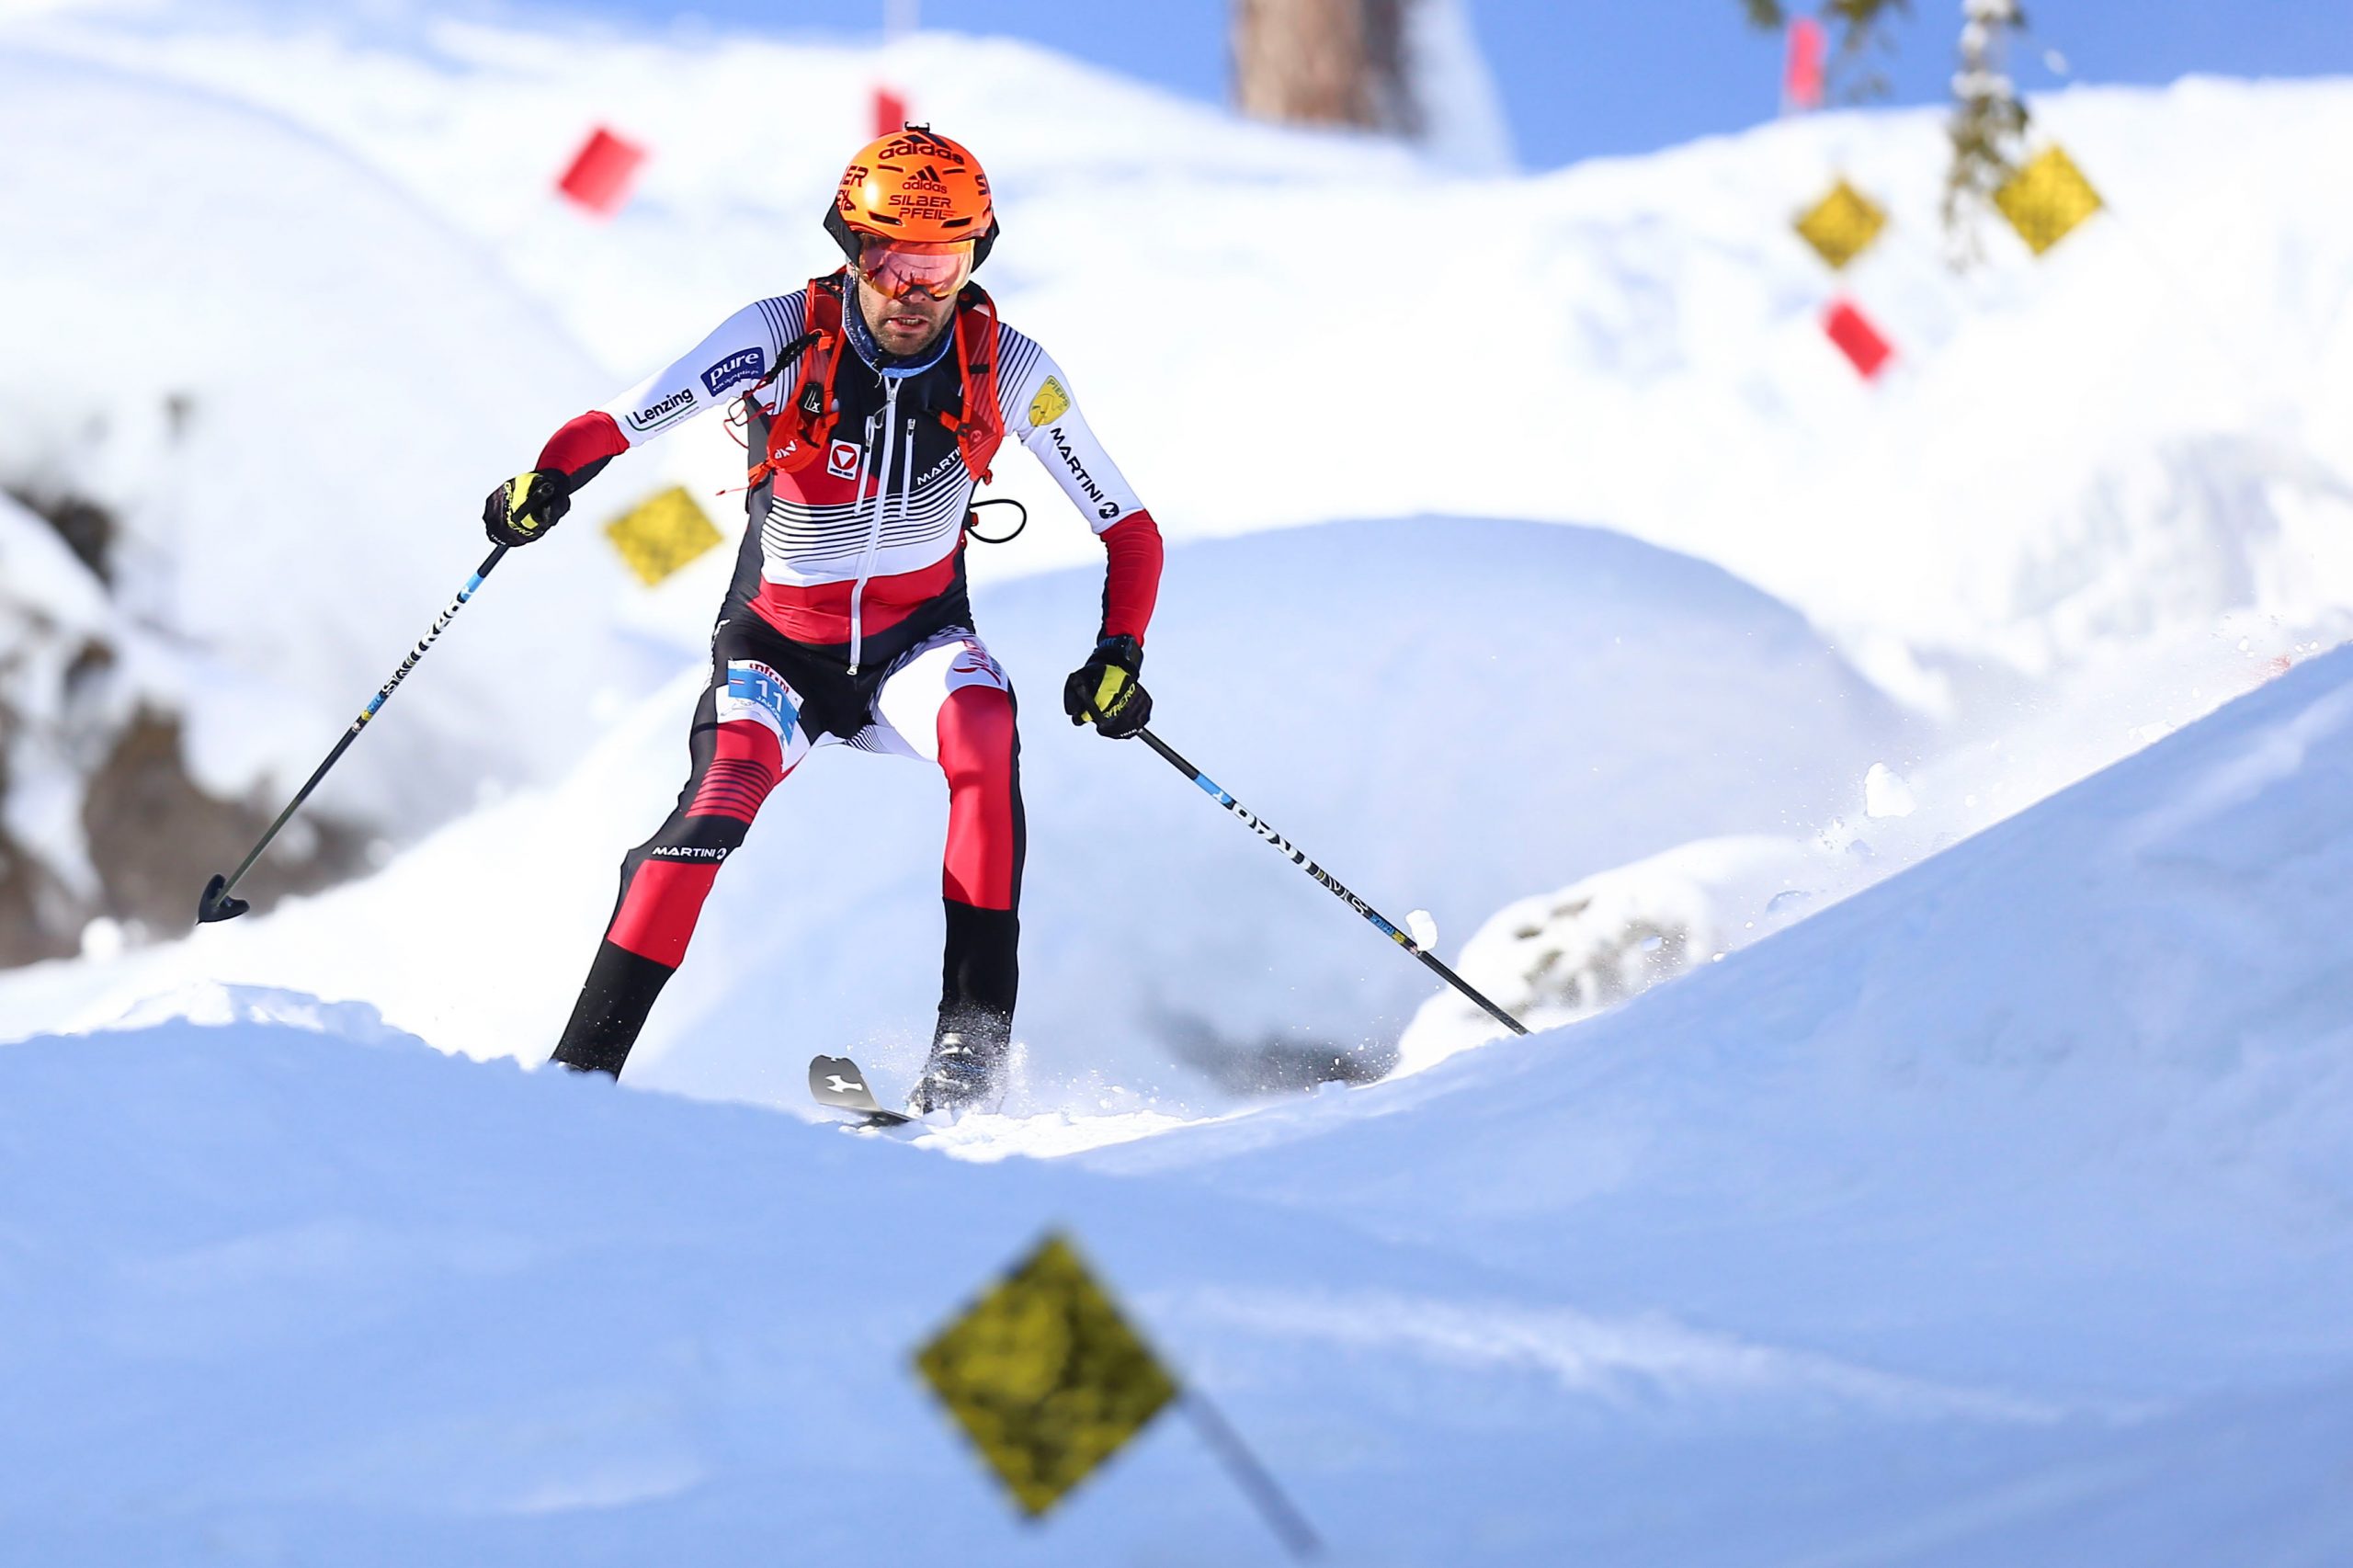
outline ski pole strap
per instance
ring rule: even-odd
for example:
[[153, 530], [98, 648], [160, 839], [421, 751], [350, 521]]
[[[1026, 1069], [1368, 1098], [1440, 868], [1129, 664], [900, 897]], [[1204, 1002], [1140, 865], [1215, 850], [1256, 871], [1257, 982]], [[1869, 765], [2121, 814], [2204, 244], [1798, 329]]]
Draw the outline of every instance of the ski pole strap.
[[1150, 747], [1260, 837], [1357, 912], [1374, 927], [1405, 949], [1453, 988], [1519, 1036], [1530, 1031], [1348, 889], [1158, 737], [1147, 726], [1137, 733]]

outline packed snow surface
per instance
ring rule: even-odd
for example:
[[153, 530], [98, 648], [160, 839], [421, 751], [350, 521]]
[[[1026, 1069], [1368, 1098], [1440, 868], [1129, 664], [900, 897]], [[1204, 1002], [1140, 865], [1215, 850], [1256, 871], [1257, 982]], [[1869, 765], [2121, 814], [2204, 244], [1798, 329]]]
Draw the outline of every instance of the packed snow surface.
[[[2206, 82], [2036, 102], [2109, 206], [2040, 263], [1997, 229], [1967, 278], [1937, 258], [1941, 131], [1932, 113], [1824, 115], [1643, 158], [1485, 176], [1367, 139], [1253, 127], [1019, 44], [926, 34], [890, 45], [447, 25], [381, 5], [356, 29], [64, 4], [0, 21], [1, 181], [0, 393], [0, 490], [100, 503], [122, 529], [105, 579], [0, 498], [0, 822], [66, 886], [80, 873], [77, 723], [144, 704], [180, 717], [202, 782], [271, 803], [313, 764], [482, 557], [478, 499], [562, 420], [630, 383], [743, 303], [835, 265], [815, 221], [880, 79], [987, 158], [1007, 230], [984, 278], [1014, 323], [1051, 344], [1173, 544], [1147, 671], [1162, 733], [1230, 792], [1392, 918], [1426, 907], [1465, 971], [1546, 1032], [1510, 1041], [1147, 752], [1066, 728], [1052, 698], [1097, 626], [1100, 551], [1026, 460], [1000, 476], [1037, 514], [1020, 541], [974, 555], [980, 627], [1023, 691], [1029, 832], [1019, 1073], [1006, 1113], [890, 1138], [844, 1136], [804, 1103], [807, 1056], [852, 1049], [888, 1090], [913, 1070], [937, 986], [938, 778], [917, 766], [832, 754], [781, 789], [727, 872], [629, 1074], [634, 1093], [537, 1072], [608, 907], [617, 860], [667, 809], [728, 551], [642, 590], [598, 537], [608, 519], [678, 482], [728, 526], [743, 458], [712, 420], [613, 465], [550, 543], [505, 564], [318, 799], [383, 835], [377, 874], [245, 921], [147, 946], [92, 926], [83, 957], [0, 977], [1, 1537], [29, 1562], [722, 1562], [764, 1555], [1089, 1562], [1273, 1560], [1276, 1549], [1181, 1420], [1165, 1420], [1039, 1531], [1019, 1529], [907, 1373], [908, 1350], [1050, 1224], [1067, 1225], [1178, 1369], [1224, 1408], [1348, 1562], [2339, 1562], [2353, 1555], [2353, 1083], [2344, 958], [2353, 667], [2340, 653], [2353, 575], [2353, 208], [2313, 195], [2327, 150], [2353, 143], [2353, 87]], [[1830, 281], [1788, 225], [1841, 172], [1893, 211], [1891, 236], [1840, 279], [1898, 344], [1891, 373], [1859, 383], [1818, 330]], [[636, 199], [598, 225], [547, 192], [581, 135], [603, 122], [653, 149]], [[1375, 232], [1346, 289], [1296, 233]], [[1266, 1098], [1302, 1061], [1389, 1080]]]
[[[1899, 717], [1796, 617], [1720, 571], [1616, 535], [1557, 526], [1431, 518], [1328, 526], [1175, 548], [1154, 646], [1157, 733], [1393, 918], [1417, 903], [1465, 928], [1520, 892], [1531, 869], [1612, 865], [1716, 834], [1796, 834], [1837, 813], [1880, 747], [1901, 741]], [[1083, 644], [1098, 611], [1100, 573], [1067, 572], [1006, 583], [977, 597], [982, 631], [1029, 701], [1023, 773], [1029, 809], [1018, 1110], [1203, 1112], [1229, 1103], [1256, 1049], [1282, 1040], [1343, 1055], [1387, 1049], [1430, 985], [1427, 974], [1139, 744], [1113, 744], [1063, 722], [1054, 700], [1071, 642]], [[660, 824], [686, 772], [685, 729], [705, 673], [693, 668], [632, 710], [569, 782], [479, 810], [370, 881], [102, 966], [56, 966], [0, 983], [25, 1015], [85, 1026], [106, 1021], [144, 994], [205, 977], [374, 1000], [389, 1020], [452, 1049], [541, 1060], [561, 1028], [609, 908], [620, 857]], [[632, 1061], [631, 1080], [703, 1094], [800, 1104], [808, 1057], [849, 1050], [896, 1083], [916, 1071], [937, 1006], [943, 788], [936, 769], [842, 749], [821, 754], [780, 788], [721, 878], [693, 948]], [[1346, 633], [1301, 601], [1349, 607]], [[1806, 889], [1834, 885], [1837, 869], [1807, 868]], [[388, 919], [404, 931], [390, 962], [382, 946]], [[1704, 766], [1688, 766], [1693, 734], [1705, 734]]]
[[1166, 1415], [1040, 1528], [1019, 1526], [909, 1370], [909, 1352], [1051, 1224], [1070, 1232], [1166, 1358], [1246, 1436], [1344, 1562], [2328, 1562], [2353, 1553], [2353, 1031], [2340, 931], [2353, 858], [2353, 654], [2326, 656], [2111, 770], [1824, 913], [1602, 1018], [1461, 1056], [1417, 1074], [1067, 1160], [974, 1165], [785, 1117], [444, 1056], [356, 1011], [278, 994], [215, 991], [200, 1016], [0, 1050], [0, 1182], [12, 1196], [0, 1347], [13, 1413], [0, 1441], [0, 1510], [27, 1561], [722, 1562], [791, 1543], [810, 1558], [985, 1562], [1261, 1562], [1280, 1555], [1181, 1415]]
[[[1051, 346], [1165, 532], [1182, 540], [1362, 517], [1494, 517], [1602, 526], [1722, 567], [1806, 619], [1867, 679], [1944, 729], [1877, 758], [1899, 772], [2040, 726], [2002, 761], [1949, 773], [1946, 831], [1981, 825], [2245, 688], [2268, 664], [2336, 641], [2353, 594], [2353, 215], [2303, 193], [2312, 151], [2353, 140], [2353, 90], [2190, 81], [2165, 93], [2081, 89], [2036, 103], [2037, 124], [2092, 173], [2109, 209], [2040, 263], [1995, 227], [1985, 268], [1960, 278], [1937, 260], [1941, 130], [1931, 113], [1824, 115], [1638, 159], [1480, 177], [1367, 138], [1253, 126], [1022, 44], [926, 33], [883, 46], [728, 33], [479, 27], [388, 5], [348, 25], [224, 5], [193, 15], [69, 3], [0, 22], [0, 135], [44, 153], [0, 166], [0, 199], [24, 218], [0, 282], [42, 308], [0, 315], [0, 483], [90, 495], [119, 511], [129, 538], [111, 623], [131, 647], [108, 698], [183, 714], [197, 777], [223, 793], [282, 798], [479, 559], [478, 499], [563, 419], [625, 387], [743, 304], [835, 265], [815, 218], [883, 80], [987, 156], [1007, 232], [985, 275], [1010, 319]], [[551, 784], [703, 645], [720, 562], [644, 592], [620, 571], [597, 528], [656, 489], [684, 480], [726, 525], [742, 458], [714, 418], [620, 462], [584, 494], [559, 540], [512, 565], [321, 801], [403, 846], [505, 788]], [[1830, 280], [1789, 224], [1842, 171], [1891, 210], [1891, 235], [1839, 280], [1898, 340], [1900, 369], [1859, 383], [1818, 330]], [[582, 136], [606, 123], [652, 149], [635, 199], [610, 223], [585, 219], [549, 188]], [[1039, 525], [973, 564], [983, 583], [1100, 559], [1040, 473], [1013, 460], [1000, 488], [1038, 506]], [[1376, 231], [1344, 290], [1296, 233]], [[72, 767], [25, 756], [37, 816], [73, 792]], [[1493, 904], [1606, 869], [1539, 863]], [[1514, 331], [1486, 324], [1495, 290], [1509, 286]], [[1047, 681], [1084, 652], [1084, 625], [1045, 667]], [[1289, 613], [1324, 614], [1310, 583]], [[1139, 310], [1181, 299], [1181, 324]]]

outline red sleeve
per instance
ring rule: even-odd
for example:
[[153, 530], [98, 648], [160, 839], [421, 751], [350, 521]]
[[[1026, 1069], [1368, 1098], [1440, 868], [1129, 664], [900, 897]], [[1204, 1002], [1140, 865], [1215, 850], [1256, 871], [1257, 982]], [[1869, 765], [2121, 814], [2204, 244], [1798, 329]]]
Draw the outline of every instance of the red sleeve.
[[1141, 644], [1154, 608], [1164, 557], [1163, 540], [1149, 512], [1139, 510], [1098, 535], [1108, 553], [1102, 636], [1131, 635]]
[[628, 442], [611, 415], [596, 410], [570, 420], [556, 432], [544, 446], [535, 467], [561, 471], [576, 484], [583, 482], [606, 461], [629, 450]]

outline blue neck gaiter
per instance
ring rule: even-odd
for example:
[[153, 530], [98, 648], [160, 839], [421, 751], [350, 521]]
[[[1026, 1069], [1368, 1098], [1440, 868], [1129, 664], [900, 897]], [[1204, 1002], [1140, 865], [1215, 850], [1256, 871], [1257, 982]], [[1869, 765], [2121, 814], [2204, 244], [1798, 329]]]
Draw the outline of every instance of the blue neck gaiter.
[[881, 348], [864, 317], [855, 277], [845, 278], [845, 306], [843, 314], [845, 333], [861, 359], [871, 369], [884, 377], [901, 378], [918, 374], [934, 367], [945, 357], [954, 335], [953, 318], [944, 324], [936, 341], [919, 353], [904, 357], [888, 354]]

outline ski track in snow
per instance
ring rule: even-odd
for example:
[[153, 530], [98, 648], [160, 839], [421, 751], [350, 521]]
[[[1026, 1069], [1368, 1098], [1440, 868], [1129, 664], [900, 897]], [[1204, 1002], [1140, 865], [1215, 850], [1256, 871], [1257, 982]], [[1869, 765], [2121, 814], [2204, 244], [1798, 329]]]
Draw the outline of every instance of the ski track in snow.
[[[1658, 1317], [1610, 1321], [1566, 1311], [1532, 1312], [1516, 1305], [1435, 1301], [1382, 1292], [1356, 1296], [1226, 1293], [1154, 1298], [1142, 1303], [1154, 1314], [1184, 1318], [1221, 1332], [1416, 1353], [1444, 1364], [1506, 1372], [1539, 1371], [1567, 1392], [1635, 1407], [1649, 1394], [1674, 1401], [1750, 1400], [1790, 1406], [1818, 1397], [1888, 1417], [2047, 1424], [2069, 1415], [2062, 1405], [1995, 1392], [1954, 1388], [1881, 1373], [1827, 1358], [1702, 1334]], [[2133, 1413], [2117, 1405], [2097, 1413], [2115, 1416]]]

